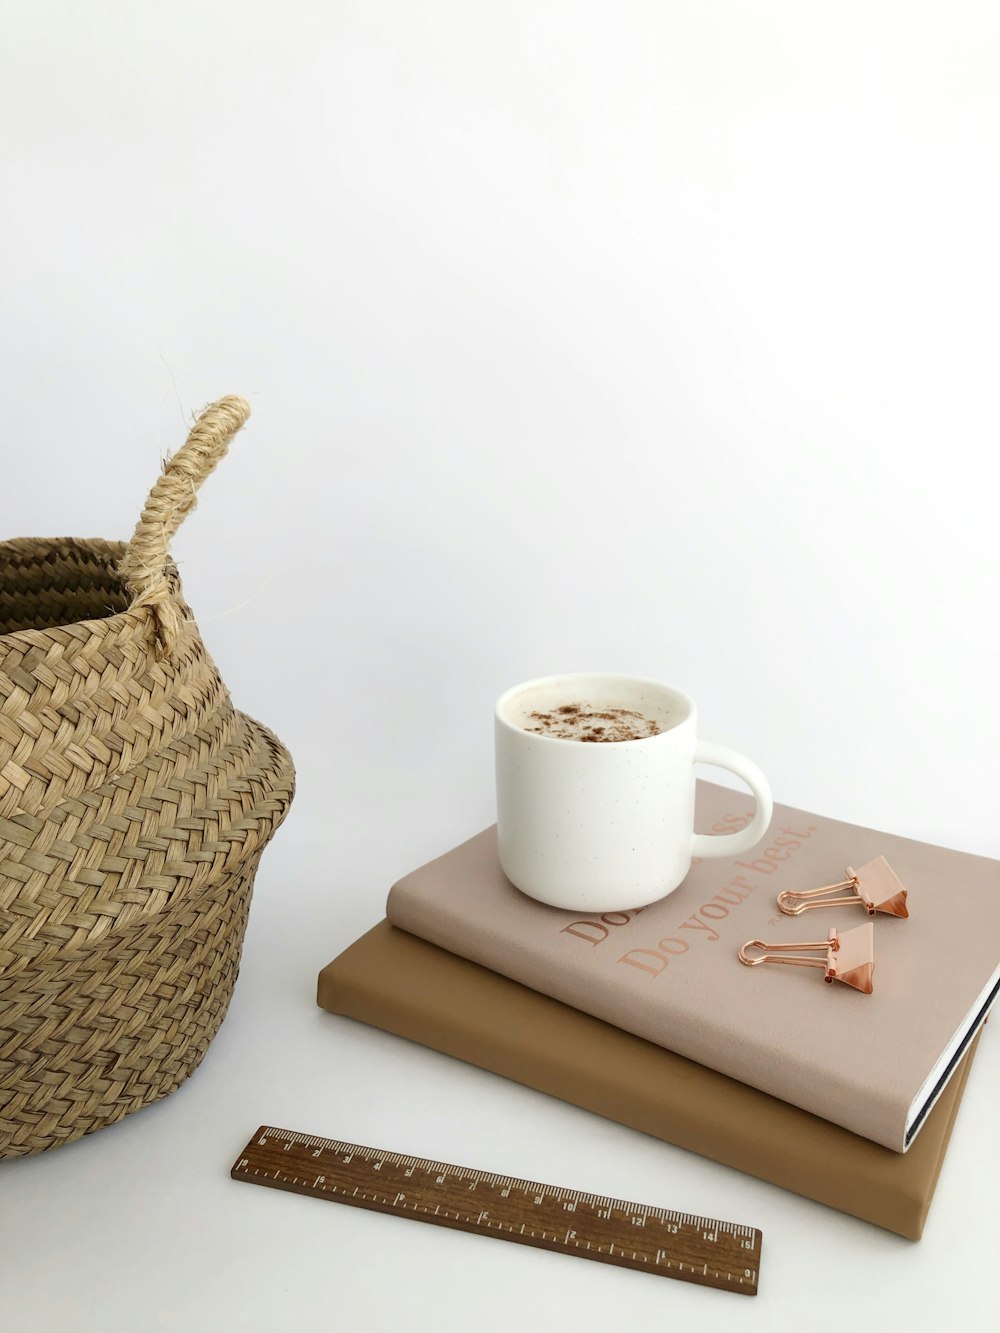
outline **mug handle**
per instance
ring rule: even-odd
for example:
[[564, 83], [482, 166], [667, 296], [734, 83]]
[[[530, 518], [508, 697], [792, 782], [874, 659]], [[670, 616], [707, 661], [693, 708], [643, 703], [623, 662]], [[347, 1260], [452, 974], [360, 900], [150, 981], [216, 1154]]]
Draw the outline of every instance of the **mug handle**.
[[756, 802], [756, 812], [747, 827], [730, 834], [710, 835], [695, 833], [693, 837], [692, 857], [711, 858], [736, 855], [748, 851], [762, 839], [771, 820], [773, 803], [769, 785], [760, 769], [751, 761], [729, 747], [709, 742], [697, 741], [693, 763], [705, 763], [726, 769], [741, 778], [751, 790]]

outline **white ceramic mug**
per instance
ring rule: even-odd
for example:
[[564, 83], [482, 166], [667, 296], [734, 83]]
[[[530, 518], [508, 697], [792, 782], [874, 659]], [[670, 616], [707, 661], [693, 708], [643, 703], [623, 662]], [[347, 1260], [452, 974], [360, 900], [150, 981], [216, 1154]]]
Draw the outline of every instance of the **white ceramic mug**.
[[[693, 858], [731, 856], [746, 852], [764, 836], [771, 818], [772, 800], [768, 783], [756, 765], [730, 748], [697, 740], [695, 702], [682, 691], [655, 681], [597, 672], [542, 677], [513, 687], [501, 696], [495, 707], [495, 746], [499, 859], [506, 876], [523, 892], [545, 903], [574, 910], [617, 911], [644, 906], [671, 893], [686, 877]], [[642, 738], [600, 743], [564, 739], [528, 730], [532, 714], [576, 702], [597, 710], [624, 706], [657, 721], [660, 733]], [[700, 762], [725, 768], [743, 779], [756, 799], [756, 812], [748, 825], [732, 834], [708, 835], [694, 833], [695, 764]]]

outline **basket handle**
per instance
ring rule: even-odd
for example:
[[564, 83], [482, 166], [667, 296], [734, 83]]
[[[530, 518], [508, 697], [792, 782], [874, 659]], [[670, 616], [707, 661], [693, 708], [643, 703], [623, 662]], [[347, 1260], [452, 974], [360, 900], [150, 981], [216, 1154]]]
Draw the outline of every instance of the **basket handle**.
[[164, 654], [169, 654], [175, 645], [180, 628], [180, 615], [167, 578], [167, 566], [170, 542], [186, 516], [195, 507], [197, 489], [227, 452], [231, 440], [249, 418], [251, 408], [243, 398], [229, 395], [207, 406], [199, 416], [180, 450], [164, 462], [162, 474], [153, 486], [119, 569], [132, 599], [130, 609], [148, 607], [153, 614], [159, 643]]

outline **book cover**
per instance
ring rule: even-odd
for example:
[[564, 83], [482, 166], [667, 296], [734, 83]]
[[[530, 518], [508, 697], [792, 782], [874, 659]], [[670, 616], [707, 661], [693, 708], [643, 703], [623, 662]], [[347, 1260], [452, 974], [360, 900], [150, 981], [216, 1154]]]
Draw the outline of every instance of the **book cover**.
[[908, 1154], [896, 1153], [552, 999], [382, 922], [343, 952], [319, 974], [318, 1003], [324, 1008], [413, 1040], [912, 1239], [921, 1235], [974, 1053], [975, 1041], [929, 1117], [921, 1135]]
[[[393, 885], [386, 912], [393, 924], [558, 1000], [899, 1152], [907, 1150], [983, 1019], [1000, 983], [1000, 863], [778, 805], [769, 832], [755, 850], [739, 858], [701, 860], [672, 895], [644, 909], [600, 914], [555, 909], [520, 894], [498, 868], [495, 827], [485, 831]], [[869, 996], [842, 984], [825, 984], [819, 969], [768, 965], [745, 968], [736, 957], [740, 945], [754, 938], [773, 943], [824, 941], [831, 926], [846, 929], [870, 920], [859, 904], [782, 916], [774, 900], [781, 889], [804, 889], [841, 880], [847, 865], [859, 866], [883, 854], [908, 891], [909, 918], [876, 917], [874, 991]], [[750, 798], [724, 787], [698, 782], [698, 829], [715, 833], [741, 826], [751, 818]]]

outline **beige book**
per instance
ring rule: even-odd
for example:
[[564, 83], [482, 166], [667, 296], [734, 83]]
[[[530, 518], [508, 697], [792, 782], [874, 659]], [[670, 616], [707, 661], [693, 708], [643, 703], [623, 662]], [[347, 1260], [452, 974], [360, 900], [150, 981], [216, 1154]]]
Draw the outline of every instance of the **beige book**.
[[[776, 804], [770, 831], [754, 851], [732, 859], [702, 860], [672, 895], [644, 909], [600, 914], [559, 910], [522, 895], [499, 870], [493, 827], [400, 880], [390, 891], [386, 915], [393, 924], [531, 988], [901, 1153], [909, 1147], [983, 1020], [1000, 986], [1000, 863]], [[740, 964], [737, 949], [751, 938], [769, 942], [824, 941], [833, 925], [843, 930], [870, 920], [858, 904], [783, 916], [774, 901], [779, 891], [829, 884], [882, 854], [908, 891], [909, 918], [875, 917], [874, 992], [868, 996], [841, 983], [825, 984], [819, 968]], [[698, 829], [723, 833], [750, 819], [751, 798], [724, 787], [698, 782]]]
[[[382, 922], [333, 960], [319, 975], [318, 1002], [324, 1008], [397, 1034], [499, 1074], [912, 1239], [920, 1238], [974, 1054], [977, 1037], [929, 1116], [923, 1131], [909, 1153], [899, 1154], [647, 1042]], [[512, 1170], [511, 1162], [482, 1165]]]

